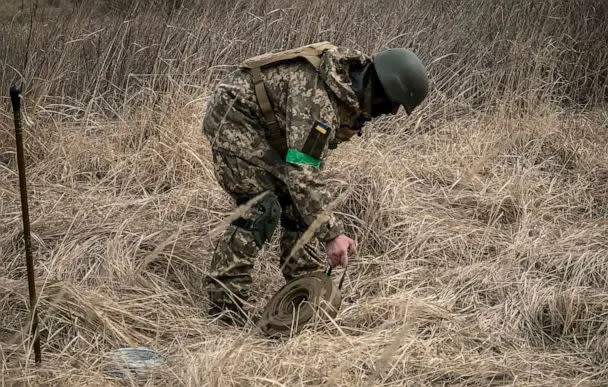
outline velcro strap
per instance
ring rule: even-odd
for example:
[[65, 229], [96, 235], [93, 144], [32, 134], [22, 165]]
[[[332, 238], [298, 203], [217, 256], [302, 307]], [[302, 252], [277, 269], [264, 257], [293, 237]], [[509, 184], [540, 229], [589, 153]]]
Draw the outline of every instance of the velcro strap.
[[251, 220], [245, 219], [241, 217], [238, 218], [231, 222], [231, 224], [235, 226], [243, 229], [249, 231], [255, 231], [257, 228], [255, 223]]

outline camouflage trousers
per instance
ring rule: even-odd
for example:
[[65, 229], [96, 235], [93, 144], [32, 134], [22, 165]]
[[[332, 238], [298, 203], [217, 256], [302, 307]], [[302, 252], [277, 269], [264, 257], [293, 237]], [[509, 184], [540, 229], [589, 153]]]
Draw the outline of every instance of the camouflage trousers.
[[[290, 280], [305, 273], [322, 270], [322, 262], [317, 256], [314, 246], [309, 244], [291, 254], [294, 246], [306, 228], [303, 223], [284, 183], [265, 170], [251, 164], [244, 160], [230, 154], [214, 151], [215, 175], [223, 189], [233, 197], [238, 206], [266, 191], [275, 192], [281, 207], [280, 219], [282, 230], [280, 241], [280, 268], [285, 279]], [[252, 279], [251, 272], [260, 249], [252, 232], [231, 223], [220, 238], [215, 248], [207, 279], [208, 293], [211, 306], [217, 309], [231, 309], [238, 307], [249, 300]], [[259, 210], [254, 205], [241, 217], [247, 220], [260, 215]]]

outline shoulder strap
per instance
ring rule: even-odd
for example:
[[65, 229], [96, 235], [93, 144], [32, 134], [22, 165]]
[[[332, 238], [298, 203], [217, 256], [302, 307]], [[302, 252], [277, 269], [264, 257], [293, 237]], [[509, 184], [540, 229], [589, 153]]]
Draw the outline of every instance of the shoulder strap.
[[279, 52], [263, 54], [249, 59], [241, 63], [239, 67], [249, 69], [253, 79], [255, 93], [266, 123], [267, 129], [267, 137], [270, 144], [283, 158], [286, 155], [288, 146], [286, 136], [281, 130], [274, 114], [265, 86], [260, 68], [296, 58], [302, 58], [306, 60], [316, 68], [318, 68], [321, 62], [321, 56], [326, 50], [336, 46], [328, 42], [321, 42], [289, 50]]
[[306, 60], [317, 69], [321, 61], [321, 55], [328, 49], [335, 47], [334, 45], [329, 42], [320, 42], [284, 51], [267, 53], [250, 58], [240, 64], [240, 68], [252, 68], [269, 66], [281, 62], [297, 58], [302, 58]]
[[286, 136], [282, 133], [273, 111], [270, 101], [268, 97], [262, 77], [260, 67], [255, 67], [250, 69], [257, 99], [264, 117], [267, 128], [267, 137], [270, 144], [282, 157], [287, 153], [287, 145]]

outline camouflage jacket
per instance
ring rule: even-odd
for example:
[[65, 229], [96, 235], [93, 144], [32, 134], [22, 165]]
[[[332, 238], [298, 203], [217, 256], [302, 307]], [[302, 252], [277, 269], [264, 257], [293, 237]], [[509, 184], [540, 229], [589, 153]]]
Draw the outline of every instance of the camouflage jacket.
[[[321, 156], [321, 164], [319, 168], [285, 162], [266, 140], [263, 114], [258, 104], [250, 74], [245, 70], [237, 69], [220, 82], [208, 106], [203, 124], [203, 130], [209, 140], [214, 151], [227, 152], [267, 171], [286, 184], [293, 200], [305, 223], [309, 226], [321, 214], [325, 212], [332, 199], [329, 189], [322, 175], [323, 159], [327, 154], [329, 142], [335, 142], [335, 133], [340, 125], [351, 126], [356, 118], [362, 113], [356, 95], [350, 86], [349, 63], [366, 63], [370, 58], [357, 50], [341, 47], [336, 47], [325, 52], [318, 70], [304, 60], [291, 61], [264, 68], [262, 72], [268, 96], [281, 129], [286, 133], [288, 148], [301, 150], [315, 121], [320, 121], [332, 129]], [[342, 224], [336, 220], [332, 214], [325, 214], [330, 217], [319, 226], [314, 235], [322, 241], [327, 241], [344, 232]]]

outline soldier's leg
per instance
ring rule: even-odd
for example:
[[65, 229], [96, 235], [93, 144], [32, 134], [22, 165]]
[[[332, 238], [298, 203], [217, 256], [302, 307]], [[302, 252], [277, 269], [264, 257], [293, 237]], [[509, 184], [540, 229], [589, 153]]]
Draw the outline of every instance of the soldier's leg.
[[243, 303], [248, 301], [252, 279], [250, 274], [253, 267], [254, 260], [263, 244], [271, 237], [280, 217], [280, 205], [275, 195], [271, 192], [274, 187], [273, 178], [262, 170], [245, 162], [237, 157], [230, 155], [214, 152], [215, 170], [217, 179], [220, 184], [237, 202], [239, 206], [256, 197], [259, 193], [265, 192], [254, 205], [249, 208], [237, 219], [230, 224], [218, 242], [215, 248], [207, 279], [211, 315], [218, 315], [226, 311], [232, 311], [234, 315], [240, 316], [242, 311]]
[[281, 223], [283, 230], [280, 241], [280, 262], [281, 268], [284, 278], [288, 281], [304, 274], [316, 271], [323, 270], [324, 259], [319, 249], [318, 242], [315, 240], [310, 241], [301, 248], [292, 252], [298, 241], [306, 229], [306, 225], [302, 221], [298, 212], [295, 206], [289, 197], [285, 195], [280, 195], [280, 199], [282, 208], [281, 219]]
[[232, 311], [242, 315], [243, 303], [248, 301], [252, 279], [250, 274], [256, 257], [261, 247], [272, 235], [279, 221], [281, 210], [279, 203], [274, 193], [268, 191], [240, 217], [233, 221], [218, 242], [214, 253], [209, 271], [209, 284], [210, 314], [218, 314], [225, 310]]
[[209, 314], [216, 315], [228, 310], [234, 312], [238, 315], [244, 314], [241, 310], [243, 304], [249, 297], [249, 287], [251, 283], [250, 272], [258, 249], [251, 235], [231, 224], [217, 243], [209, 270], [207, 281], [210, 307]]

